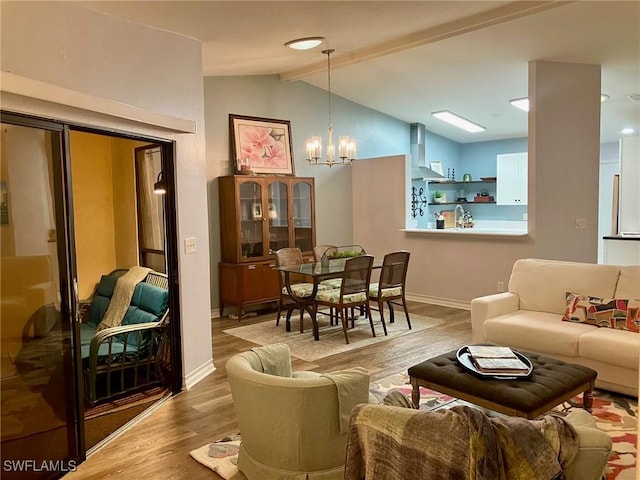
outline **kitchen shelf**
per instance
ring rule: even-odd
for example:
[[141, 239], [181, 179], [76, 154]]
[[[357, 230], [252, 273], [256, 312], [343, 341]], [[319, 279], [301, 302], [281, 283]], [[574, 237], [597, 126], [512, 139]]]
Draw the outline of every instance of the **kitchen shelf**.
[[486, 181], [479, 180], [475, 181], [466, 182], [462, 181], [445, 181], [441, 182], [437, 181], [428, 181], [428, 184], [451, 185], [473, 184], [475, 184], [496, 183], [496, 180], [488, 180]]
[[445, 202], [439, 203], [429, 202], [428, 205], [456, 205], [458, 204], [463, 205], [467, 205], [471, 204], [475, 205], [490, 204], [496, 204], [496, 202], [495, 201], [491, 202], [472, 202], [466, 201], [468, 202]]

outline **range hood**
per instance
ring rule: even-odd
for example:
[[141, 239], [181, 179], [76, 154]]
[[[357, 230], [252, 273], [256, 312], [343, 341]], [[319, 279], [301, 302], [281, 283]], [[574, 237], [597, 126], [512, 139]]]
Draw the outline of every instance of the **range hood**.
[[421, 179], [427, 181], [447, 181], [447, 178], [440, 174], [432, 170], [426, 166], [425, 155], [425, 125], [420, 123], [412, 123], [410, 126], [410, 152], [412, 160], [412, 179]]

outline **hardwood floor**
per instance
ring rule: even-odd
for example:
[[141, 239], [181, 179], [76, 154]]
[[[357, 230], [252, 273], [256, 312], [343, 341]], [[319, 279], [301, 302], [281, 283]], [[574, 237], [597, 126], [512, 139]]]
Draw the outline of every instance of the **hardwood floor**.
[[[212, 319], [213, 348], [216, 371], [189, 390], [170, 399], [137, 424], [88, 458], [76, 471], [65, 476], [65, 480], [96, 478], [123, 479], [220, 479], [217, 475], [191, 458], [189, 451], [238, 430], [225, 369], [226, 360], [232, 355], [251, 349], [254, 344], [223, 333], [224, 329], [238, 326], [238, 320], [226, 318]], [[446, 352], [469, 342], [471, 338], [470, 311], [414, 302], [408, 302], [409, 312], [444, 319], [445, 323], [427, 330], [322, 359], [312, 363], [293, 358], [293, 370], [310, 370], [325, 372], [356, 366], [368, 368], [372, 381], [400, 372], [425, 359]], [[242, 325], [275, 319], [274, 312], [242, 320]], [[403, 315], [397, 311], [396, 321], [403, 321]]]

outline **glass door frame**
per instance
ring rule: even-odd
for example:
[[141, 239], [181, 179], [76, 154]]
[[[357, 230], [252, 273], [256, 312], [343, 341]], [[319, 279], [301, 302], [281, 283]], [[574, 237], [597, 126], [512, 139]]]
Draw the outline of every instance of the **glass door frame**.
[[65, 401], [67, 425], [68, 451], [70, 456], [67, 460], [70, 465], [72, 461], [77, 465], [86, 458], [83, 408], [84, 396], [80, 381], [82, 373], [80, 342], [76, 341], [77, 333], [76, 317], [80, 312], [75, 284], [76, 274], [74, 232], [73, 224], [69, 221], [73, 216], [72, 196], [70, 175], [69, 128], [63, 124], [48, 120], [0, 111], [0, 123], [43, 130], [53, 133], [57, 137], [56, 148], [52, 148], [53, 191], [55, 210], [55, 216], [60, 296], [60, 311], [63, 328], [69, 328], [72, 354], [68, 365], [65, 361], [65, 374], [73, 387], [65, 391]]
[[71, 177], [70, 131], [79, 131], [109, 137], [116, 137], [160, 145], [163, 176], [166, 186], [166, 193], [163, 197], [165, 216], [165, 251], [169, 289], [171, 364], [172, 373], [169, 387], [173, 395], [182, 391], [182, 380], [183, 376], [180, 305], [179, 261], [176, 197], [175, 164], [175, 141], [111, 129], [105, 129], [0, 110], [0, 119], [2, 123], [42, 129], [57, 132], [60, 137], [60, 149], [54, 158], [54, 181], [59, 270], [60, 291], [63, 314], [67, 314], [70, 322], [73, 357], [73, 389], [68, 392], [67, 407], [73, 409], [73, 417], [75, 422], [73, 435], [76, 465], [86, 459], [86, 451], [84, 429], [84, 390], [80, 381], [83, 375], [81, 357], [81, 348], [76, 317], [79, 307], [73, 281], [77, 278], [76, 254], [74, 241], [75, 235], [73, 221], [73, 197]]

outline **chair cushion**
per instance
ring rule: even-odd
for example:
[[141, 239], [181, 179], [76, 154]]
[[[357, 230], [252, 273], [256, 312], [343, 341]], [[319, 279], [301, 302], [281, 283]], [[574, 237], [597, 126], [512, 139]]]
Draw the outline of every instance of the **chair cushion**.
[[[326, 290], [317, 293], [316, 298], [320, 301], [337, 304], [340, 302], [340, 291], [342, 291], [338, 288], [336, 289]], [[357, 293], [344, 295], [343, 299], [343, 303], [361, 303], [367, 301], [367, 296], [365, 292], [359, 292]]]
[[[131, 306], [136, 306], [143, 311], [148, 312], [160, 318], [166, 311], [168, 307], [168, 290], [143, 282], [136, 285], [131, 302]], [[126, 324], [125, 319], [122, 324]], [[141, 323], [137, 321], [133, 323]]]
[[112, 275], [102, 275], [94, 296], [89, 307], [89, 316], [87, 323], [95, 327], [101, 322], [107, 309], [114, 290], [117, 279], [117, 277]]
[[[295, 295], [299, 297], [307, 297], [311, 295], [313, 291], [314, 285], [311, 283], [300, 283], [296, 284], [292, 284], [291, 288]], [[329, 287], [319, 284], [317, 291], [325, 290]], [[289, 295], [286, 287], [283, 287], [281, 292], [285, 295]]]
[[[402, 295], [402, 286], [397, 286], [395, 287], [385, 288], [381, 290], [381, 294], [382, 298], [391, 297], [396, 297]], [[379, 283], [370, 284], [369, 291], [369, 296], [377, 298], [379, 294]]]
[[320, 285], [333, 289], [336, 288], [340, 288], [342, 283], [342, 279], [340, 278], [334, 278], [330, 279], [324, 280], [320, 282]]

